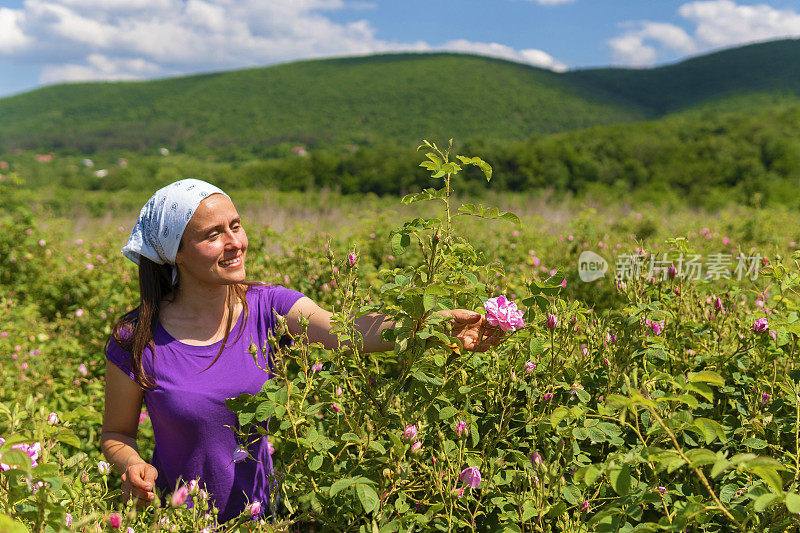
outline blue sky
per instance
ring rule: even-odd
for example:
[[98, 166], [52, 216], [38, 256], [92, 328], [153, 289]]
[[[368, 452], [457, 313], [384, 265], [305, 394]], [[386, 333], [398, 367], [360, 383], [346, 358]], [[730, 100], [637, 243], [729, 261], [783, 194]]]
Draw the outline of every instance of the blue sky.
[[756, 41], [800, 36], [800, 1], [794, 0], [431, 0], [63, 0], [0, 0], [0, 97], [55, 83], [72, 81], [145, 79], [274, 64], [300, 59], [386, 52], [451, 50], [498, 56], [556, 70], [615, 65], [645, 67], [677, 61], [683, 58]]

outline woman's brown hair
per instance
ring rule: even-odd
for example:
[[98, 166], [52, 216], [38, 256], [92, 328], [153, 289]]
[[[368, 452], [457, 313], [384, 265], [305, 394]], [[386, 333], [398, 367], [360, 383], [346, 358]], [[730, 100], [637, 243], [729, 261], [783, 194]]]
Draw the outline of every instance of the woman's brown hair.
[[[139, 265], [140, 305], [121, 317], [115, 324], [112, 331], [112, 337], [124, 351], [130, 354], [131, 368], [137, 383], [144, 389], [153, 389], [156, 385], [154, 379], [145, 373], [142, 360], [145, 347], [150, 346], [153, 359], [155, 363], [155, 348], [154, 337], [158, 323], [161, 302], [179, 286], [172, 284], [172, 267], [164, 264], [158, 264], [141, 255]], [[246, 293], [250, 286], [262, 284], [258, 282], [247, 281], [228, 285], [227, 300], [227, 320], [224, 338], [218, 354], [206, 369], [211, 367], [221, 356], [230, 334], [235, 307], [237, 299], [242, 305], [242, 323], [246, 323], [249, 313]], [[106, 351], [111, 339], [106, 342]], [[244, 328], [240, 328], [240, 336]]]

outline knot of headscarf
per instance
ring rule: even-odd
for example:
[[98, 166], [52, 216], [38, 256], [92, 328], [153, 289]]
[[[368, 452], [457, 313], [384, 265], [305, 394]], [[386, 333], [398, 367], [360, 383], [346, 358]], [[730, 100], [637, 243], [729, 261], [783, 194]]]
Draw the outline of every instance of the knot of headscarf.
[[177, 181], [158, 190], [143, 207], [127, 243], [122, 250], [123, 255], [138, 265], [141, 257], [146, 257], [155, 263], [172, 265], [172, 283], [177, 283], [177, 270], [174, 266], [176, 256], [183, 233], [198, 205], [207, 197], [216, 193], [226, 195], [220, 188], [201, 180], [190, 178]]

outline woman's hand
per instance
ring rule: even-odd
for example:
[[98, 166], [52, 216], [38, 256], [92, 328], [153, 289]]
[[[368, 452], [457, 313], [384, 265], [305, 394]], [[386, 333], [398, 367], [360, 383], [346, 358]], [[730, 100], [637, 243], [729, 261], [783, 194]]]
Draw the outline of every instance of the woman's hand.
[[155, 498], [154, 489], [154, 482], [158, 475], [157, 469], [150, 464], [142, 462], [128, 466], [125, 472], [121, 474], [124, 502], [133, 498], [137, 507], [142, 507], [152, 502]]
[[498, 326], [493, 326], [488, 323], [484, 315], [479, 313], [463, 309], [442, 310], [437, 313], [449, 319], [451, 326], [451, 335], [459, 339], [466, 350], [475, 351], [487, 351], [490, 347], [495, 346], [503, 340], [504, 334]]

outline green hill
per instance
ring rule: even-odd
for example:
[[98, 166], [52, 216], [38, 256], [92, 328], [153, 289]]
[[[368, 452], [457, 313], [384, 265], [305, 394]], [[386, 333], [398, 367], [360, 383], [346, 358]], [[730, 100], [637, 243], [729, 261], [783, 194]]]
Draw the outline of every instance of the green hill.
[[290, 146], [301, 144], [317, 149], [388, 144], [412, 146], [422, 138], [509, 142], [603, 125], [634, 122], [677, 113], [713, 113], [760, 108], [800, 102], [800, 40], [783, 40], [751, 45], [694, 58], [672, 65], [649, 69], [594, 69], [559, 73], [503, 60], [459, 54], [396, 54], [299, 62], [276, 66], [141, 82], [83, 83], [52, 86], [0, 100], [0, 154], [17, 148], [82, 153], [104, 152], [117, 149], [140, 151], [162, 146], [200, 156], [211, 154], [233, 160], [288, 154]]
[[800, 94], [800, 40], [788, 39], [750, 45], [718, 52], [686, 60], [676, 64], [650, 69], [629, 69], [609, 68], [573, 71], [562, 74], [564, 79], [585, 90], [631, 105], [638, 105], [654, 116], [658, 116], [692, 107], [703, 106], [738, 108], [750, 98], [757, 94], [754, 104], [766, 100], [797, 99]]
[[218, 148], [262, 152], [267, 147], [284, 142], [321, 145], [371, 144], [381, 142], [417, 143], [421, 137], [478, 137], [521, 140], [533, 134], [545, 134], [602, 124], [640, 119], [645, 115], [634, 107], [615, 104], [575, 87], [556, 73], [507, 61], [456, 54], [402, 54], [300, 62], [263, 68], [144, 82], [86, 83], [53, 86], [0, 100], [0, 151], [16, 148], [72, 147], [83, 152], [117, 148], [139, 149], [159, 144], [193, 151]]

